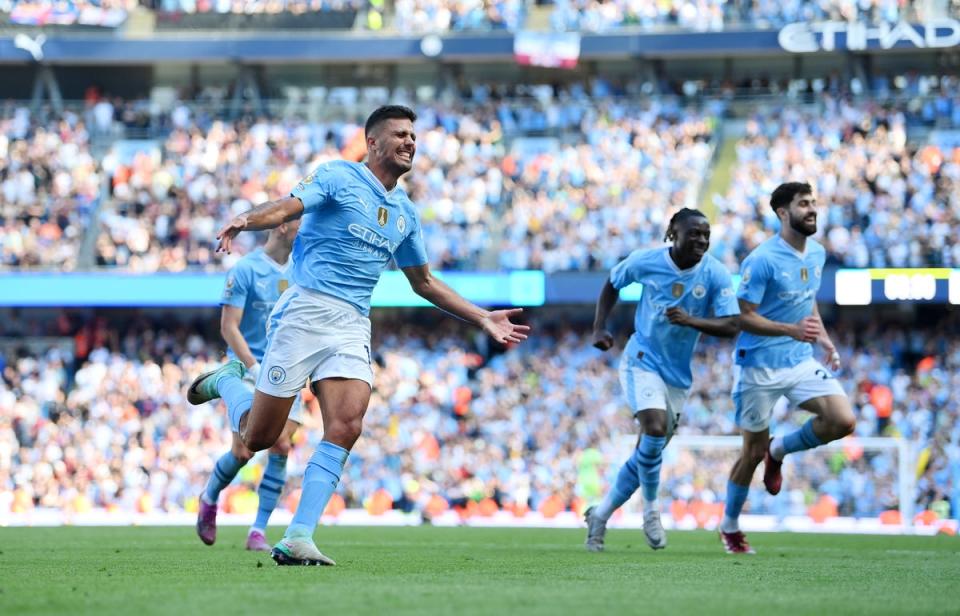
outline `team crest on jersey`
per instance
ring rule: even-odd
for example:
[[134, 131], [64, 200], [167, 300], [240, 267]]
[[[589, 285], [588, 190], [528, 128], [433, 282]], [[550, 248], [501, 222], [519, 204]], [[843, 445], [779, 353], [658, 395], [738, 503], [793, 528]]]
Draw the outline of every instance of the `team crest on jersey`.
[[377, 214], [377, 220], [378, 224], [382, 227], [386, 226], [388, 219], [388, 211], [385, 207], [379, 206]]
[[693, 297], [697, 299], [702, 299], [706, 294], [706, 290], [704, 286], [700, 284], [698, 284], [693, 287], [692, 293]]
[[802, 267], [800, 271], [800, 277], [803, 282], [807, 282], [809, 278], [808, 270], [806, 267]]
[[672, 286], [672, 296], [675, 298], [679, 298], [683, 295], [684, 291], [684, 285], [681, 283], [674, 283]]
[[814, 269], [814, 276], [819, 279], [822, 275], [822, 271], [820, 267], [816, 266]]
[[402, 234], [405, 232], [406, 222], [405, 223], [405, 219], [402, 215], [398, 217], [396, 225], [399, 232]]
[[733, 289], [729, 287], [725, 287], [727, 288], [722, 289], [721, 294], [722, 297], [731, 297], [733, 294]]
[[268, 379], [271, 384], [278, 385], [282, 383], [285, 379], [285, 373], [284, 369], [278, 366], [272, 366], [268, 372]]
[[282, 294], [289, 287], [289, 283], [288, 280], [284, 279], [280, 279], [278, 282], [278, 292]]

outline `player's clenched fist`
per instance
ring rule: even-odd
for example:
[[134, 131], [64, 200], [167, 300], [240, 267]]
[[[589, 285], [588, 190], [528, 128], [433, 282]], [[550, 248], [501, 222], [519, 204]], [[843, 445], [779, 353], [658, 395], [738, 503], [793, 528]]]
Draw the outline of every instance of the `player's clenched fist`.
[[613, 347], [614, 341], [611, 333], [606, 330], [596, 330], [593, 335], [593, 346], [598, 349], [605, 351]]
[[682, 308], [677, 305], [666, 310], [665, 314], [671, 324], [682, 326], [688, 326], [690, 323], [690, 315]]
[[794, 332], [790, 335], [797, 340], [803, 342], [813, 343], [817, 341], [821, 334], [821, 324], [819, 318], [812, 316], [807, 316], [794, 325]]

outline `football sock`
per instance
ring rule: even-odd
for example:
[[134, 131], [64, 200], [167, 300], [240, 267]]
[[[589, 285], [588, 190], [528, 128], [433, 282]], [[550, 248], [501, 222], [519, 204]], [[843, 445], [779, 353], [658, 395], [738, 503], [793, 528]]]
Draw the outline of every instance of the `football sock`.
[[640, 473], [640, 479], [642, 486], [644, 502], [656, 501], [658, 497], [662, 459], [662, 451], [666, 443], [666, 437], [643, 434], [641, 438], [640, 445], [634, 453]]
[[305, 471], [301, 498], [293, 519], [284, 536], [289, 537], [304, 537], [311, 538], [321, 516], [339, 481], [345, 463], [349, 454], [348, 450], [327, 441], [322, 441], [311, 458]]
[[270, 517], [277, 505], [285, 481], [286, 473], [287, 456], [278, 454], [269, 454], [268, 462], [258, 489], [259, 504], [257, 516], [253, 528], [265, 531]]
[[241, 419], [251, 408], [253, 400], [253, 394], [247, 388], [239, 377], [228, 373], [217, 380], [217, 390], [227, 406], [230, 423], [233, 432], [239, 433]]
[[647, 500], [645, 497], [643, 500], [643, 512], [645, 515], [652, 512], [660, 512], [660, 506], [659, 499]]
[[726, 501], [723, 519], [721, 523], [721, 531], [726, 532], [737, 532], [739, 529], [738, 519], [745, 503], [749, 492], [749, 486], [743, 486], [735, 483], [728, 479]]
[[608, 492], [604, 499], [594, 510], [593, 515], [605, 521], [609, 519], [613, 512], [625, 503], [639, 487], [639, 476], [635, 454], [622, 465], [614, 485]]
[[204, 501], [209, 504], [216, 504], [220, 493], [225, 487], [229, 485], [244, 464], [235, 457], [231, 451], [228, 451], [218, 459], [208, 481], [203, 494]]
[[810, 419], [799, 429], [783, 437], [778, 437], [774, 438], [770, 445], [770, 452], [773, 457], [779, 461], [783, 459], [785, 455], [795, 452], [814, 448], [823, 444], [821, 440], [815, 434], [813, 428], [813, 419]]

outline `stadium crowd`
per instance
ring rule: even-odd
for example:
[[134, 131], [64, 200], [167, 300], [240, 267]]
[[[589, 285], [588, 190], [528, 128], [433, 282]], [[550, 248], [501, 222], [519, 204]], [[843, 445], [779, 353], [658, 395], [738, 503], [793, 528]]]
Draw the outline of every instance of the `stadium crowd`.
[[[434, 515], [450, 506], [470, 514], [491, 507], [517, 512], [574, 510], [598, 499], [630, 449], [635, 428], [620, 399], [615, 354], [594, 350], [585, 331], [534, 321], [538, 335], [520, 347], [500, 352], [452, 322], [419, 326], [379, 321], [375, 327], [376, 383], [363, 436], [355, 448], [338, 490], [347, 506], [381, 510], [394, 508]], [[22, 512], [43, 507], [83, 513], [94, 507], [126, 511], [191, 511], [218, 452], [229, 443], [224, 411], [217, 404], [189, 407], [182, 391], [194, 376], [217, 361], [223, 347], [200, 325], [170, 325], [177, 320], [131, 317], [121, 331], [101, 316], [76, 323], [63, 314], [48, 333], [15, 315], [7, 319], [7, 332], [72, 334], [72, 352], [60, 344], [44, 352], [27, 352], [13, 343], [0, 358], [0, 510]], [[858, 414], [857, 436], [893, 436], [909, 440], [921, 453], [918, 506], [960, 517], [960, 407], [950, 393], [960, 386], [960, 345], [941, 333], [958, 327], [955, 319], [923, 332], [885, 324], [840, 327], [835, 333], [847, 365], [840, 376]], [[814, 504], [831, 503], [831, 515], [876, 516], [898, 505], [896, 456], [860, 448], [850, 441], [842, 452], [806, 454], [801, 463], [787, 464], [787, 489], [776, 499], [755, 488], [749, 506], [752, 513], [803, 514]], [[696, 356], [694, 389], [685, 407], [680, 434], [735, 435], [729, 343], [708, 342]], [[670, 508], [721, 501], [732, 453], [667, 448], [662, 495]], [[291, 478], [282, 503], [296, 498], [299, 476], [323, 430], [315, 404], [288, 467]], [[250, 499], [260, 466], [254, 464], [237, 479], [223, 506], [236, 512]], [[774, 421], [781, 432], [804, 419], [784, 406], [777, 408]]]
[[82, 118], [73, 112], [43, 120], [33, 117], [27, 109], [6, 104], [0, 110], [0, 267], [71, 269], [75, 268], [79, 245], [89, 224], [90, 214], [100, 196], [102, 171], [90, 151], [88, 130]]
[[938, 17], [960, 7], [909, 0], [787, 0], [782, 2], [769, 0], [616, 0], [608, 2], [597, 0], [555, 0], [555, 9], [551, 16], [551, 25], [558, 30], [602, 32], [622, 27], [639, 27], [648, 29], [677, 28], [700, 31], [718, 31], [732, 26], [764, 28], [777, 28], [795, 22], [824, 21], [860, 21], [870, 23], [897, 23], [903, 19], [916, 18], [921, 20]]
[[[854, 104], [827, 95], [818, 109], [806, 111], [798, 108], [762, 109], [748, 119], [746, 134], [736, 145], [737, 159], [728, 193], [715, 199], [720, 214], [714, 230], [714, 254], [724, 257], [731, 269], [764, 238], [777, 219], [766, 202], [779, 177], [810, 177], [823, 210], [822, 237], [831, 262], [851, 267], [960, 267], [960, 244], [957, 225], [960, 215], [960, 144], [909, 143], [904, 110], [875, 104]], [[944, 116], [954, 122], [960, 120], [960, 108], [954, 87], [952, 101], [946, 93], [930, 102], [929, 117]]]
[[[641, 98], [633, 88], [598, 80], [588, 85], [531, 87], [510, 94], [474, 83], [453, 102], [419, 106], [419, 150], [414, 171], [403, 182], [420, 209], [432, 267], [449, 270], [542, 269], [548, 272], [606, 269], [633, 248], [659, 244], [665, 218], [674, 209], [701, 204], [726, 107], [722, 100], [693, 105], [672, 97]], [[247, 113], [229, 120], [202, 103], [176, 102], [167, 112], [157, 112], [148, 101], [122, 101], [91, 92], [84, 110], [56, 115], [7, 104], [0, 111], [0, 231], [0, 267], [75, 268], [84, 234], [93, 233], [86, 263], [136, 272], [219, 270], [233, 262], [214, 255], [214, 231], [223, 221], [261, 201], [283, 195], [321, 161], [363, 156], [362, 128], [352, 116], [314, 120]], [[960, 260], [960, 145], [927, 129], [960, 127], [960, 82], [955, 78], [927, 79], [916, 75], [876, 81], [876, 88], [896, 96], [883, 104], [852, 100], [831, 90], [821, 91], [815, 105], [796, 104], [774, 109], [756, 102], [737, 146], [728, 189], [711, 197], [716, 211], [712, 251], [735, 272], [739, 261], [776, 223], [764, 200], [779, 177], [814, 177], [823, 213], [821, 238], [833, 263], [849, 266], [955, 266]], [[156, 134], [153, 145], [132, 147], [121, 141], [103, 156], [91, 154], [91, 140], [107, 144], [127, 134]], [[101, 178], [110, 182], [95, 225], [89, 216], [101, 197]], [[897, 241], [909, 229], [911, 241]]]
[[[895, 23], [904, 19], [924, 20], [960, 11], [957, 1], [929, 2], [894, 0], [788, 0], [783, 2], [742, 0], [554, 0], [537, 4], [554, 4], [549, 23], [556, 30], [602, 32], [623, 27], [638, 27], [646, 29], [676, 28], [701, 31], [740, 27], [775, 28], [797, 21], [862, 21], [870, 23]], [[263, 15], [290, 13], [294, 15], [350, 9], [375, 11], [381, 18], [367, 24], [370, 29], [382, 29], [384, 15], [392, 15], [392, 29], [405, 33], [493, 30], [504, 29], [515, 30], [523, 26], [529, 2], [522, 0], [398, 0], [388, 3], [381, 0], [153, 0], [70, 0], [55, 7], [33, 0], [2, 0], [0, 12], [13, 14], [19, 24], [65, 24], [102, 22], [101, 12], [110, 12], [110, 25], [122, 23], [124, 15], [138, 4], [164, 13], [201, 14], [205, 13]]]

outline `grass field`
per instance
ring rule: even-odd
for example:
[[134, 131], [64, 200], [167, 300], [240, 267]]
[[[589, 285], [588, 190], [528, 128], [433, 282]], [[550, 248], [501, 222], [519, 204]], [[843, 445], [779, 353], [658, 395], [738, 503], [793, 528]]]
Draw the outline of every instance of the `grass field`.
[[[189, 528], [0, 528], [0, 614], [203, 614], [378, 613], [479, 614], [529, 613], [598, 615], [612, 613], [731, 614], [960, 614], [960, 537], [901, 537], [752, 534], [757, 556], [724, 555], [713, 532], [671, 532], [669, 548], [660, 552], [649, 551], [639, 531], [611, 530], [606, 553], [594, 554], [582, 550], [583, 531], [566, 530], [407, 528], [322, 528], [319, 547], [338, 561], [337, 568], [278, 568], [267, 555], [244, 552], [242, 546], [245, 528], [221, 528], [216, 547], [202, 546]], [[282, 532], [272, 528], [271, 539]]]

